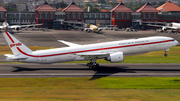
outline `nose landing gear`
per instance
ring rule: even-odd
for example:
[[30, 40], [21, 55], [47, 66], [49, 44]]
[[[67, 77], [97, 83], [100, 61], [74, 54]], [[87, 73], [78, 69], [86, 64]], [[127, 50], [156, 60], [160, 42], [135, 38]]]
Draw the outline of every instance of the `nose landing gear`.
[[166, 49], [165, 52], [164, 56], [167, 57], [168, 56], [167, 51], [169, 51], [169, 49]]
[[167, 57], [168, 56], [165, 52], [164, 56]]

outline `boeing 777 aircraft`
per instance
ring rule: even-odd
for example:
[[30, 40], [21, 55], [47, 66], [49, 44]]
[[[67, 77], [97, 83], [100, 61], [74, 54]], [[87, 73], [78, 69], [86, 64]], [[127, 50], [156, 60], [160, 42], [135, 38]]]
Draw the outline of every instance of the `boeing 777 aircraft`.
[[4, 28], [10, 29], [14, 29], [18, 31], [22, 28], [25, 27], [35, 26], [39, 26], [43, 24], [38, 24], [24, 25], [14, 25], [10, 26], [7, 22], [3, 22], [2, 26], [0, 26], [0, 29], [6, 29]]
[[99, 64], [95, 62], [98, 59], [104, 59], [111, 62], [120, 62], [124, 61], [124, 55], [134, 55], [138, 53], [143, 53], [153, 51], [165, 50], [165, 54], [163, 55], [167, 56], [166, 52], [172, 47], [177, 45], [178, 41], [170, 37], [158, 36], [135, 39], [134, 39], [119, 41], [106, 42], [102, 43], [93, 44], [81, 45], [61, 40], [57, 40], [64, 43], [65, 44], [69, 45], [69, 47], [53, 49], [43, 50], [37, 51], [33, 51], [26, 46], [12, 35], [8, 32], [4, 32], [3, 34], [7, 42], [13, 53], [13, 55], [11, 54], [5, 54], [5, 56], [7, 56], [6, 60], [9, 61], [14, 61], [30, 63], [45, 63], [43, 64], [52, 63], [58, 63], [62, 62], [75, 61], [90, 60], [91, 62], [87, 64], [87, 66], [88, 64], [90, 69], [94, 69], [94, 68], [99, 66]]

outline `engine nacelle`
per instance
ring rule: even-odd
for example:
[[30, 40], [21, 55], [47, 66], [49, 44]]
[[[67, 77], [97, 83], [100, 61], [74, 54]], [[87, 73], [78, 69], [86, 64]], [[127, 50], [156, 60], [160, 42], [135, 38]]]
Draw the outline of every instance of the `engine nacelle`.
[[165, 27], [162, 28], [163, 31], [167, 31], [167, 28]]
[[120, 62], [124, 61], [124, 57], [122, 52], [115, 52], [117, 53], [108, 54], [110, 55], [106, 58], [104, 59], [111, 62]]
[[16, 27], [15, 30], [18, 31], [20, 30], [20, 27]]

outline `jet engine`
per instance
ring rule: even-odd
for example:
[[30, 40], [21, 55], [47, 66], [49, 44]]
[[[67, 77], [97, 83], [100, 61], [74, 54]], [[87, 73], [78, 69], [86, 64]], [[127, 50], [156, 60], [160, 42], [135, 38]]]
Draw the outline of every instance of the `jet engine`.
[[117, 53], [108, 54], [110, 55], [106, 58], [104, 59], [111, 62], [120, 62], [124, 61], [124, 57], [122, 52], [115, 52]]
[[20, 27], [16, 27], [15, 30], [18, 31], [20, 30]]
[[162, 29], [163, 31], [167, 31], [167, 27], [163, 27]]

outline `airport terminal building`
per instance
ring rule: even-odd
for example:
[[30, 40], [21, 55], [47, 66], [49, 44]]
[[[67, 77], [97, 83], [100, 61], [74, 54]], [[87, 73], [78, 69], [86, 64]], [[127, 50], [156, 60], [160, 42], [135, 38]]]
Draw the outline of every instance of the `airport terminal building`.
[[129, 8], [123, 3], [122, 2], [118, 4], [118, 5], [108, 12], [85, 12], [84, 10], [77, 6], [75, 2], [70, 3], [66, 8], [57, 10], [52, 7], [46, 2], [44, 3], [34, 11], [28, 12], [30, 11], [24, 11], [20, 12], [16, 11], [8, 11], [1, 6], [0, 7], [0, 21], [1, 23], [5, 21], [9, 22], [8, 23], [13, 25], [18, 24], [42, 24], [44, 25], [40, 27], [47, 28], [53, 28], [55, 22], [57, 23], [59, 20], [61, 24], [63, 22], [61, 21], [72, 22], [77, 22], [91, 24], [95, 24], [97, 20], [99, 25], [115, 25], [119, 28], [136, 27], [140, 21], [147, 21], [168, 22], [180, 22], [180, 7], [169, 1], [166, 2], [166, 3], [162, 5], [157, 8], [154, 8], [150, 3], [146, 3], [144, 6], [139, 9], [135, 11], [133, 11]]

